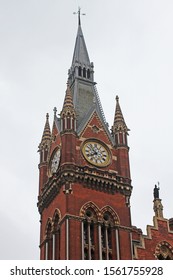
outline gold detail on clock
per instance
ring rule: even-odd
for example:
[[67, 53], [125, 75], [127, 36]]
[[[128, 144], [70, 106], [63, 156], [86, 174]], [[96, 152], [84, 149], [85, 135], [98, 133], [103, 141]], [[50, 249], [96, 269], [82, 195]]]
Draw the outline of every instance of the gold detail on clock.
[[100, 167], [104, 167], [108, 165], [110, 162], [110, 152], [108, 148], [103, 142], [93, 139], [92, 140], [88, 140], [83, 143], [82, 148], [82, 152], [84, 157], [87, 161], [93, 165]]

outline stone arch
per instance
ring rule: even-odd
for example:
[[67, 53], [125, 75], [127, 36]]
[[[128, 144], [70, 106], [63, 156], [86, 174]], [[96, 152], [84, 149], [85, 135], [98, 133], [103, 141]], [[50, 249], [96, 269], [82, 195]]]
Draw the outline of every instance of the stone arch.
[[156, 247], [155, 251], [155, 255], [156, 259], [161, 260], [173, 260], [173, 246], [171, 246], [167, 241], [163, 241], [159, 243]]
[[103, 222], [113, 225], [111, 226], [116, 225], [120, 224], [120, 220], [118, 215], [117, 214], [113, 209], [113, 208], [107, 205], [108, 206], [104, 206], [101, 210], [101, 217], [102, 221], [105, 221]]
[[[92, 211], [95, 213], [95, 217], [98, 221], [100, 214], [100, 213], [99, 209], [97, 205], [91, 201], [90, 201], [86, 203], [81, 207], [79, 215], [84, 218], [85, 217], [87, 217], [87, 211], [91, 210]], [[88, 217], [89, 219], [89, 214]]]

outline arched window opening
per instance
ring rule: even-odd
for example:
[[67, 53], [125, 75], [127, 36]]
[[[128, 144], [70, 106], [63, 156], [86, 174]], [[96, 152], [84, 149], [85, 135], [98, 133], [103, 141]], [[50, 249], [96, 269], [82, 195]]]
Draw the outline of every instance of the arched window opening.
[[52, 243], [53, 243], [52, 246], [53, 247], [52, 250], [53, 250], [52, 255], [52, 259], [55, 260], [59, 260], [60, 258], [60, 225], [59, 227], [60, 218], [58, 213], [55, 213], [53, 221], [53, 232], [52, 236], [53, 234]]
[[86, 78], [86, 68], [83, 68], [83, 77]]
[[102, 249], [102, 259], [106, 259], [108, 260], [112, 259], [112, 238], [113, 224], [113, 218], [111, 214], [107, 211], [103, 213], [103, 224], [101, 226], [101, 231]]
[[81, 66], [79, 66], [78, 71], [78, 75], [81, 76], [82, 76], [82, 71]]
[[84, 252], [84, 259], [91, 260], [95, 259], [95, 250], [97, 241], [96, 238], [97, 233], [96, 232], [97, 229], [96, 224], [97, 219], [96, 214], [92, 208], [90, 207], [86, 209], [85, 214], [85, 219], [83, 222], [83, 234]]
[[88, 68], [87, 73], [87, 78], [90, 79], [90, 70]]
[[57, 213], [54, 218], [53, 228], [55, 233], [58, 229], [59, 225], [59, 219], [60, 221], [59, 216]]

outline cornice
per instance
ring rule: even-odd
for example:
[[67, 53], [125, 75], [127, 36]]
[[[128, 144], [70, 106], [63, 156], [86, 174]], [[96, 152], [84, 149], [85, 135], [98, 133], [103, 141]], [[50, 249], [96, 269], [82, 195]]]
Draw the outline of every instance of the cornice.
[[114, 195], [117, 193], [121, 193], [128, 197], [130, 197], [132, 191], [131, 180], [128, 178], [120, 177], [114, 172], [107, 171], [89, 167], [87, 166], [83, 167], [77, 166], [73, 164], [65, 164], [59, 168], [58, 172], [49, 178], [43, 189], [42, 193], [39, 197], [38, 206], [40, 214], [43, 210], [43, 209], [48, 207], [51, 202], [60, 191], [61, 187], [67, 183], [81, 183], [84, 188], [94, 189], [95, 190], [108, 193]]

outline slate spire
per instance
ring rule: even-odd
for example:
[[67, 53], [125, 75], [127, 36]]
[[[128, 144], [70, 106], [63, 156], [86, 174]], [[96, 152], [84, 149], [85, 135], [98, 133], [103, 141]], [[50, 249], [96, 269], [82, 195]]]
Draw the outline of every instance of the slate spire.
[[92, 114], [96, 112], [100, 119], [108, 134], [111, 135], [108, 129], [107, 124], [99, 97], [94, 79], [94, 66], [89, 57], [84, 37], [81, 26], [80, 10], [79, 8], [78, 15], [78, 27], [72, 61], [71, 67], [68, 73], [68, 81], [72, 96], [73, 100], [74, 107], [76, 112], [77, 133], [80, 133], [87, 123]]
[[76, 39], [74, 51], [73, 56], [72, 62], [72, 66], [76, 63], [78, 63], [82, 65], [89, 66], [90, 66], [90, 61], [87, 49], [84, 38], [81, 26], [80, 12], [80, 8], [79, 7], [78, 16], [78, 29]]

